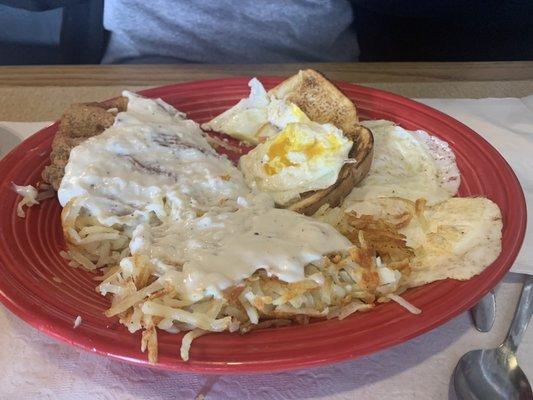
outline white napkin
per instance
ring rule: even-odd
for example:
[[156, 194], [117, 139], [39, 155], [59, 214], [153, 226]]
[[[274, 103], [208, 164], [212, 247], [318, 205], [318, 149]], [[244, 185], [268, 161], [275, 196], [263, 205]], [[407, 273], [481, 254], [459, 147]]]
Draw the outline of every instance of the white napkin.
[[[526, 198], [528, 209], [533, 211], [533, 95], [523, 98], [451, 99], [419, 99], [417, 100], [437, 109], [457, 119], [478, 133], [490, 142], [506, 159], [514, 170], [522, 185]], [[51, 124], [50, 122], [0, 122], [0, 158], [4, 155], [21, 140], [38, 130]], [[524, 243], [517, 260], [511, 270], [512, 272], [533, 274], [533, 246], [527, 246], [533, 242], [533, 217], [528, 219], [528, 226]]]
[[4, 157], [9, 151], [29, 136], [39, 130], [52, 124], [51, 122], [14, 122], [0, 121], [0, 158]]

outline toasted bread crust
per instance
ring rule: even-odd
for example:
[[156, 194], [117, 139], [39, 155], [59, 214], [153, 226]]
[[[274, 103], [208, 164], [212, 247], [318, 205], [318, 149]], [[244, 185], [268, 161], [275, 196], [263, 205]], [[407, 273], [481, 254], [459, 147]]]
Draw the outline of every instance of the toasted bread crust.
[[274, 97], [287, 100], [295, 104], [313, 121], [320, 123], [331, 123], [343, 131], [347, 137], [353, 140], [356, 135], [358, 124], [357, 110], [355, 106], [337, 87], [318, 72], [313, 70], [304, 70], [286, 80], [269, 91]]
[[307, 215], [312, 215], [324, 204], [328, 204], [332, 207], [338, 206], [351, 191], [366, 175], [369, 171], [373, 156], [373, 137], [370, 130], [359, 125], [356, 107], [337, 87], [318, 72], [313, 70], [304, 70], [284, 81], [268, 92], [275, 97], [295, 103], [311, 120], [320, 123], [332, 123], [354, 142], [348, 157], [356, 162], [345, 164], [340, 171], [335, 184], [325, 189], [302, 193], [298, 200], [285, 208]]
[[373, 136], [370, 130], [365, 127], [358, 125], [354, 133], [356, 137], [354, 144], [349, 154], [350, 158], [355, 160], [355, 163], [347, 163], [342, 168], [335, 184], [325, 189], [314, 191], [305, 192], [300, 195], [300, 199], [285, 208], [307, 215], [312, 215], [324, 204], [328, 204], [332, 207], [336, 207], [340, 205], [344, 199], [352, 190], [367, 174], [370, 168], [373, 157]]

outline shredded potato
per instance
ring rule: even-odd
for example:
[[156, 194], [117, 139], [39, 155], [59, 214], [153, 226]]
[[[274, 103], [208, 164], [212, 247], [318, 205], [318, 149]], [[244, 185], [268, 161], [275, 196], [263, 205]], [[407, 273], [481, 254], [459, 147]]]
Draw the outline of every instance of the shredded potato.
[[74, 329], [78, 328], [81, 324], [82, 320], [81, 316], [78, 315], [75, 320], [74, 322], [73, 329]]
[[416, 307], [400, 296], [395, 294], [391, 293], [387, 295], [387, 297], [396, 302], [410, 312], [414, 314], [419, 314], [423, 311]]
[[148, 358], [150, 363], [157, 363], [158, 349], [157, 332], [154, 324], [153, 323], [152, 318], [147, 318], [147, 324], [146, 322], [147, 328], [142, 332], [141, 347], [141, 351], [144, 352], [148, 349]]
[[30, 207], [39, 203], [38, 199], [37, 201], [38, 192], [36, 188], [30, 185], [24, 186], [19, 186], [13, 183], [13, 190], [19, 195], [23, 197], [21, 201], [17, 205], [17, 216], [24, 218], [25, 214], [23, 207], [25, 206]]
[[13, 189], [18, 195], [22, 196], [22, 200], [17, 204], [17, 216], [22, 218], [26, 217], [25, 216], [24, 206], [31, 207], [46, 199], [55, 197], [55, 192], [50, 185], [43, 183], [37, 184], [37, 188], [30, 185], [24, 186], [20, 186], [13, 183], [12, 184]]
[[189, 351], [193, 340], [207, 333], [209, 333], [205, 331], [200, 329], [195, 329], [185, 334], [182, 340], [181, 346], [180, 353], [181, 358], [185, 361], [188, 361], [189, 357]]
[[[183, 297], [170, 277], [177, 266], [156, 268], [146, 256], [129, 255], [130, 230], [128, 226], [103, 226], [88, 214], [77, 198], [65, 205], [62, 215], [64, 233], [70, 250], [62, 255], [72, 264], [93, 272], [102, 271], [97, 290], [104, 295], [111, 295], [111, 306], [105, 313], [107, 317], [117, 316], [130, 332], [142, 331], [141, 350], [147, 352], [150, 363], [157, 363], [157, 328], [173, 333], [184, 332], [180, 354], [183, 360], [188, 360], [191, 343], [196, 338], [207, 333], [224, 331], [246, 333], [253, 330], [271, 327], [281, 327], [293, 323], [307, 324], [311, 318], [336, 318], [343, 319], [356, 312], [369, 311], [378, 302], [393, 300], [405, 306], [395, 293], [401, 293], [400, 277], [409, 271], [408, 264], [413, 251], [406, 246], [404, 237], [398, 233], [396, 226], [383, 220], [354, 214], [345, 215], [338, 229], [355, 244], [349, 252], [333, 254], [305, 267], [305, 280], [289, 284], [269, 275], [261, 269], [237, 286], [227, 289], [222, 299], [209, 296], [193, 300]], [[394, 277], [392, 282], [381, 283], [380, 275]], [[388, 275], [381, 273], [384, 264], [390, 268]], [[417, 311], [412, 307], [406, 306], [412, 312]]]

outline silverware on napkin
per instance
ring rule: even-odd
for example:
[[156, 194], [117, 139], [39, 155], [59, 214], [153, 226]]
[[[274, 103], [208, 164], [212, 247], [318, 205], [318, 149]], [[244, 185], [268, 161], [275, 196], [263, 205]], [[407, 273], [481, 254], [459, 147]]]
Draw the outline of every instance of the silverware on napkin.
[[491, 290], [488, 294], [483, 297], [471, 310], [471, 315], [475, 326], [478, 331], [483, 332], [489, 332], [494, 324], [495, 318], [496, 307], [494, 290]]
[[511, 400], [528, 400], [533, 399], [533, 392], [526, 376], [519, 366], [516, 355], [519, 344], [526, 330], [533, 311], [533, 276], [526, 276], [517, 308], [507, 336], [503, 343], [497, 349], [476, 350], [466, 353], [459, 361], [454, 371], [453, 378], [455, 392], [459, 400], [495, 400], [500, 399]]

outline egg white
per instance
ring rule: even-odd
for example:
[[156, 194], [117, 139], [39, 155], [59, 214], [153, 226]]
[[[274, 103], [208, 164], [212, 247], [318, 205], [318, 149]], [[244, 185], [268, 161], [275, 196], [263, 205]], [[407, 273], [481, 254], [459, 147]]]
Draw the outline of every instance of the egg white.
[[254, 144], [258, 143], [269, 137], [273, 136], [286, 127], [290, 123], [299, 122], [303, 123], [310, 122], [309, 118], [305, 114], [298, 106], [290, 102], [269, 96], [265, 89], [259, 80], [253, 78], [248, 84], [251, 89], [249, 97], [240, 100], [237, 104], [201, 126], [205, 130], [210, 130], [226, 134], [239, 140]]
[[420, 198], [426, 199], [429, 204], [434, 204], [454, 196], [457, 192], [460, 182], [460, 174], [455, 161], [455, 157], [447, 143], [422, 131], [409, 131], [389, 121], [378, 120], [376, 121], [366, 121], [361, 123], [372, 131], [374, 138], [374, 159], [368, 175], [352, 192], [347, 198], [347, 202], [374, 198], [395, 196], [413, 200]]
[[[348, 159], [348, 154], [353, 144], [339, 129], [330, 124], [320, 124], [312, 122], [303, 123], [296, 122], [287, 124], [285, 129], [277, 135], [258, 145], [246, 155], [241, 157], [239, 167], [243, 173], [246, 183], [251, 187], [271, 195], [277, 204], [285, 205], [295, 199], [303, 192], [327, 188], [335, 183], [341, 168]], [[278, 154], [272, 151], [284, 139], [283, 154]]]
[[[415, 255], [410, 264], [411, 272], [406, 278], [406, 285], [412, 287], [423, 285], [434, 281], [448, 278], [465, 280], [480, 273], [496, 259], [501, 252], [502, 218], [499, 206], [487, 198], [450, 198], [432, 206], [426, 206], [421, 215], [415, 215], [400, 227], [399, 232], [405, 235], [407, 245], [413, 248]], [[407, 214], [413, 214], [415, 204], [409, 200], [398, 198], [381, 198], [372, 200], [356, 201], [346, 205], [346, 211], [353, 211], [360, 215], [371, 215], [396, 225]]]

